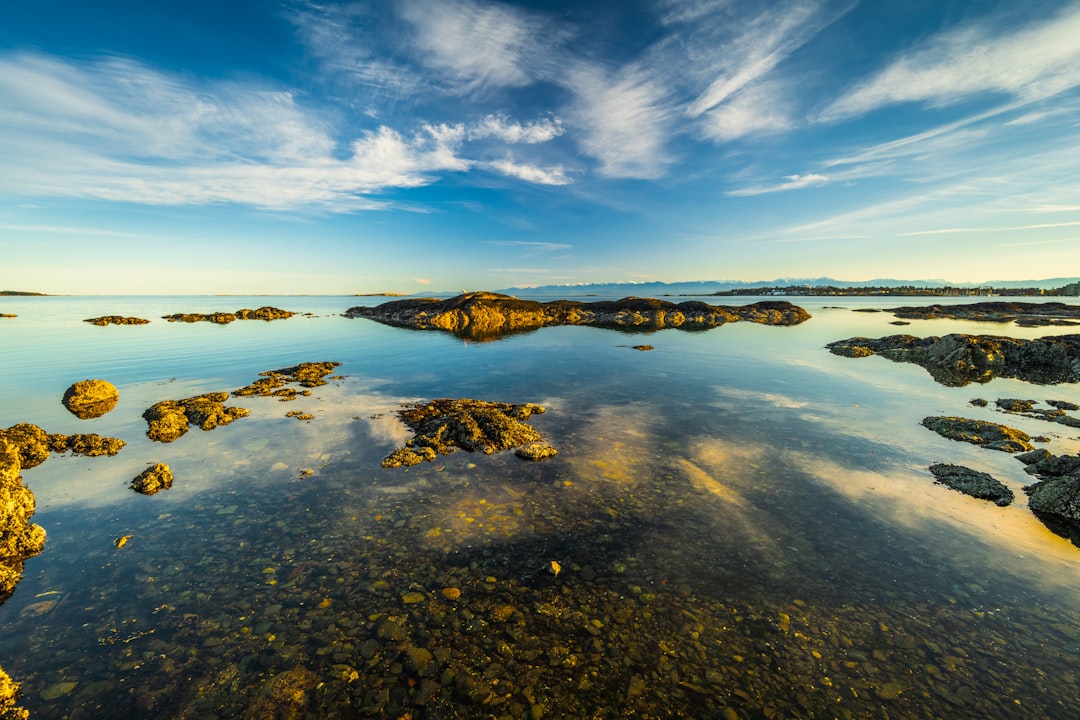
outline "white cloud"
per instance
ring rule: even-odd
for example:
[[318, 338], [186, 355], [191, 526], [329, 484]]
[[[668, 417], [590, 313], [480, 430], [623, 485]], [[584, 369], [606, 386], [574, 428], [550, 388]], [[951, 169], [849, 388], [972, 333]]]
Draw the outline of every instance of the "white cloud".
[[495, 138], [510, 143], [536, 144], [550, 141], [564, 133], [564, 128], [561, 121], [557, 117], [541, 119], [524, 125], [510, 120], [504, 115], [489, 115], [469, 129], [469, 139]]
[[1028, 102], [1045, 98], [1080, 85], [1080, 5], [1074, 4], [1060, 14], [1015, 30], [1013, 25], [1003, 29], [987, 25], [971, 25], [941, 33], [902, 56], [866, 81], [858, 83], [824, 112], [821, 119], [833, 120], [860, 115], [891, 104], [906, 102], [924, 102], [934, 105], [945, 105], [982, 93], [1005, 94]]
[[822, 186], [830, 182], [828, 177], [814, 173], [808, 173], [803, 175], [791, 175], [785, 177], [785, 182], [768, 186], [757, 186], [738, 189], [728, 192], [728, 196], [750, 196], [783, 191]]
[[787, 107], [786, 90], [777, 83], [764, 83], [745, 89], [730, 100], [708, 111], [703, 117], [703, 131], [706, 136], [724, 142], [755, 133], [774, 132], [789, 129], [794, 125]]
[[546, 168], [533, 165], [514, 162], [510, 157], [486, 163], [486, 167], [503, 175], [536, 184], [558, 186], [570, 184], [573, 180], [566, 174], [565, 168], [558, 166]]

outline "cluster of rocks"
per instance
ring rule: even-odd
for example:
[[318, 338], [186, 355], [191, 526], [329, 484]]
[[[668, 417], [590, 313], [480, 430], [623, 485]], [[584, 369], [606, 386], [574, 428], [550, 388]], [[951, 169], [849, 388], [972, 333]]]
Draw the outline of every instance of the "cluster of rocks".
[[258, 320], [269, 321], [293, 317], [294, 312], [268, 306], [264, 306], [256, 309], [240, 309], [232, 313], [226, 312], [216, 312], [207, 314], [199, 313], [178, 313], [162, 317], [170, 322], [209, 322], [217, 324], [228, 324], [237, 320]]
[[858, 337], [833, 342], [826, 346], [833, 354], [856, 358], [879, 355], [895, 362], [910, 362], [924, 367], [936, 381], [944, 385], [956, 387], [972, 383], [986, 383], [996, 377], [1014, 378], [1038, 384], [1052, 384], [1080, 381], [1080, 335], [1052, 336], [1029, 340], [999, 336], [951, 334], [923, 338], [907, 335], [894, 335], [875, 339]]
[[557, 454], [556, 449], [543, 441], [539, 432], [525, 422], [531, 415], [546, 412], [544, 407], [530, 403], [515, 404], [466, 399], [444, 399], [423, 403], [408, 403], [398, 413], [399, 417], [415, 434], [403, 447], [397, 449], [381, 462], [384, 469], [416, 465], [423, 461], [433, 461], [439, 454], [448, 455], [459, 449], [488, 454], [514, 448], [519, 458], [536, 461], [547, 459]]
[[1070, 540], [1074, 544], [1080, 547], [1080, 455], [1056, 456], [1043, 449], [1017, 456], [1026, 465], [1025, 472], [1039, 478], [1038, 482], [1024, 488], [1029, 497], [1029, 508], [1050, 530]]
[[[1056, 423], [1080, 429], [1080, 419], [1068, 415], [1066, 411], [1073, 411], [1080, 410], [1080, 405], [1066, 401], [1054, 400], [1047, 400], [1046, 403], [1051, 409], [1036, 407], [1038, 400], [1005, 398], [995, 400], [994, 404], [1000, 412], [1022, 416]], [[971, 401], [972, 406], [985, 407], [989, 404], [985, 399], [977, 398]]]
[[86, 319], [83, 321], [98, 326], [117, 325], [141, 325], [150, 323], [150, 320], [136, 317], [113, 315], [108, 315]]
[[0, 313], [0, 318], [14, 318], [18, 316], [14, 314]]
[[146, 410], [142, 416], [148, 423], [147, 436], [152, 440], [166, 443], [175, 441], [185, 434], [193, 424], [205, 431], [230, 423], [234, 420], [249, 414], [247, 409], [239, 407], [226, 407], [224, 403], [229, 399], [229, 392], [216, 392], [179, 400], [167, 400], [157, 403]]
[[260, 373], [261, 378], [242, 388], [235, 390], [232, 394], [237, 397], [270, 396], [279, 398], [282, 402], [294, 400], [299, 396], [310, 396], [310, 390], [298, 390], [287, 386], [293, 383], [308, 389], [328, 384], [327, 376], [340, 366], [340, 362], [305, 362], [294, 366]]
[[1021, 326], [1069, 326], [1080, 325], [1080, 306], [1056, 302], [1035, 303], [1004, 301], [992, 301], [966, 304], [947, 305], [935, 304], [924, 306], [907, 306], [888, 309], [895, 317], [905, 319], [954, 319], [1004, 323], [1013, 322]]
[[447, 299], [420, 298], [391, 301], [374, 307], [353, 307], [346, 311], [345, 317], [370, 319], [389, 325], [422, 329], [435, 329], [452, 332], [476, 340], [493, 339], [508, 334], [531, 331], [543, 327], [565, 325], [577, 325], [649, 331], [670, 328], [693, 330], [707, 329], [731, 322], [744, 321], [773, 325], [797, 325], [811, 316], [803, 309], [785, 301], [764, 301], [744, 306], [714, 306], [698, 301], [675, 303], [657, 299], [628, 297], [615, 301], [584, 302], [565, 300], [538, 302], [490, 292], [471, 292]]

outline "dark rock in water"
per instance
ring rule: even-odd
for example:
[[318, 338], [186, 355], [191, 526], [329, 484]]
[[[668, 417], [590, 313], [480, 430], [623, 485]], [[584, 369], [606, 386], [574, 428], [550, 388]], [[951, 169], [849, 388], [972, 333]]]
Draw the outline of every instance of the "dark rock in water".
[[[525, 422], [532, 414], [545, 412], [543, 407], [529, 403], [520, 405], [467, 399], [437, 399], [427, 403], [408, 403], [397, 414], [415, 434], [404, 447], [396, 450], [381, 463], [383, 467], [402, 467], [433, 460], [439, 454], [449, 454], [461, 449], [471, 452], [479, 451], [487, 454], [532, 444], [548, 447], [537, 430]], [[556, 454], [537, 447], [518, 456], [526, 459], [541, 460]]]
[[967, 442], [988, 448], [1011, 453], [1034, 450], [1030, 436], [1019, 430], [1002, 425], [985, 421], [964, 418], [943, 416], [931, 416], [923, 419], [921, 425], [949, 439]]
[[67, 409], [81, 419], [92, 419], [100, 417], [114, 409], [119, 399], [119, 393], [116, 387], [107, 381], [98, 379], [89, 379], [76, 382], [68, 388], [63, 397], [62, 402]]
[[640, 351], [650, 351], [655, 349], [653, 345], [644, 344], [642, 345], [638, 345], [632, 346], [632, 350], [633, 349]]
[[939, 464], [930, 465], [929, 470], [934, 476], [936, 482], [975, 498], [994, 501], [997, 506], [1007, 506], [1014, 500], [1014, 494], [1009, 488], [989, 474], [957, 465]]
[[226, 425], [238, 418], [246, 416], [249, 410], [239, 407], [225, 407], [224, 402], [230, 397], [228, 392], [206, 394], [181, 400], [168, 400], [157, 403], [143, 413], [143, 418], [147, 420], [149, 427], [146, 435], [152, 440], [163, 442], [173, 442], [187, 432], [190, 424], [194, 424], [205, 431], [214, 429], [220, 425]]
[[936, 304], [916, 307], [910, 306], [887, 309], [898, 318], [909, 319], [955, 319], [1005, 323], [1015, 321], [1019, 325], [1031, 326], [1050, 325], [1071, 325], [1080, 324], [1069, 320], [1080, 320], [1080, 306], [1056, 302], [1035, 303], [1003, 301], [992, 301], [963, 304], [949, 305]]
[[1048, 458], [1052, 457], [1051, 453], [1047, 450], [1041, 448], [1025, 453], [1016, 456], [1016, 459], [1027, 465], [1032, 465]]
[[160, 491], [169, 489], [173, 481], [173, 475], [170, 468], [167, 464], [157, 463], [143, 471], [131, 481], [131, 487], [136, 492], [147, 495], [152, 495]]
[[1016, 399], [999, 399], [994, 402], [1000, 411], [1012, 414], [1018, 414], [1023, 416], [1057, 423], [1072, 427], [1080, 428], [1080, 419], [1075, 418], [1067, 415], [1064, 409], [1054, 405], [1052, 409], [1035, 408], [1036, 400]]
[[970, 401], [969, 404], [976, 407], [986, 407], [988, 404], [988, 400], [981, 398], [975, 398]]
[[270, 321], [280, 319], [286, 319], [291, 317], [296, 313], [268, 306], [264, 306], [254, 310], [248, 309], [239, 309], [235, 313], [219, 312], [206, 314], [198, 313], [178, 313], [162, 317], [170, 322], [209, 322], [222, 325], [238, 320], [257, 320]]
[[1074, 544], [1080, 547], [1080, 472], [1068, 475], [1050, 478], [1024, 488], [1029, 497], [1029, 506], [1033, 513], [1053, 532], [1070, 540]]
[[341, 364], [337, 362], [305, 362], [294, 366], [260, 373], [261, 378], [249, 385], [234, 391], [232, 395], [240, 397], [257, 396], [270, 396], [277, 397], [283, 402], [293, 400], [297, 397], [310, 395], [310, 390], [298, 390], [286, 386], [290, 384], [298, 384], [306, 388], [320, 387], [327, 384], [326, 376]]
[[99, 326], [116, 325], [141, 325], [150, 323], [150, 320], [136, 317], [129, 317], [114, 315], [107, 315], [94, 318], [85, 319], [84, 322]]
[[25, 560], [42, 552], [45, 540], [45, 530], [29, 521], [35, 510], [35, 500], [32, 492], [25, 485], [20, 477], [21, 465], [21, 452], [17, 444], [0, 434], [0, 603], [4, 602], [13, 592], [21, 577]]
[[18, 316], [15, 314], [0, 313], [0, 318], [15, 318]]
[[875, 339], [859, 337], [834, 342], [825, 346], [834, 354], [857, 358], [876, 354], [896, 362], [911, 362], [924, 367], [938, 383], [950, 386], [962, 386], [972, 382], [985, 383], [996, 377], [1014, 378], [1038, 384], [1052, 384], [1080, 381], [1080, 335], [1061, 335], [1029, 340], [997, 336], [977, 336], [953, 334], [940, 337], [919, 338], [909, 335], [896, 335]]
[[795, 325], [811, 317], [804, 309], [784, 301], [765, 301], [737, 307], [713, 306], [696, 300], [676, 304], [659, 299], [627, 297], [617, 301], [582, 302], [563, 300], [542, 303], [489, 292], [473, 292], [446, 299], [423, 298], [392, 301], [373, 307], [352, 307], [344, 315], [351, 318], [363, 317], [390, 325], [420, 329], [439, 329], [477, 340], [490, 340], [512, 333], [532, 331], [542, 327], [564, 325], [585, 325], [626, 330], [651, 331], [672, 327], [688, 330], [702, 330], [737, 321], [745, 321], [775, 325]]
[[1058, 400], [1046, 400], [1046, 404], [1061, 410], [1068, 411], [1075, 411], [1080, 410], [1080, 405], [1071, 402]]
[[1080, 455], [1066, 455], [1056, 456], [1044, 450], [1039, 450], [1016, 457], [1026, 464], [1025, 471], [1028, 473], [1044, 479], [1049, 478], [1057, 478], [1080, 473]]

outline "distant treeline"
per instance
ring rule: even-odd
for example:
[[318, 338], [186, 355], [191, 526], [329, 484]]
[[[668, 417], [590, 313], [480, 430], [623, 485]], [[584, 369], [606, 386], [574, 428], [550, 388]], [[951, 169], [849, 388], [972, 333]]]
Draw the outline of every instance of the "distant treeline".
[[1001, 288], [983, 287], [977, 288], [898, 286], [859, 286], [847, 287], [802, 285], [798, 286], [745, 288], [721, 291], [712, 294], [716, 296], [767, 296], [771, 295], [834, 296], [936, 296], [947, 297], [970, 296], [1080, 296], [1080, 283], [1073, 283], [1060, 288], [1046, 289], [1033, 287], [1027, 288]]
[[29, 292], [25, 291], [5, 290], [0, 291], [0, 296], [44, 296], [47, 295], [43, 293]]

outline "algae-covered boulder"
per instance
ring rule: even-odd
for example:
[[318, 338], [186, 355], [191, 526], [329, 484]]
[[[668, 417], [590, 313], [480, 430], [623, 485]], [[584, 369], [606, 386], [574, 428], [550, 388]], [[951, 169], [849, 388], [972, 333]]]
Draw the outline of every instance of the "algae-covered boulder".
[[180, 400], [166, 400], [156, 404], [144, 411], [143, 417], [148, 423], [147, 437], [158, 442], [172, 442], [184, 435], [192, 423], [205, 431], [211, 430], [221, 425], [226, 425], [238, 418], [248, 415], [249, 410], [239, 407], [227, 407], [223, 404], [230, 397], [228, 392], [206, 394]]
[[970, 443], [991, 449], [1012, 453], [1034, 450], [1034, 446], [1030, 443], [1031, 437], [1022, 431], [1006, 426], [990, 422], [965, 418], [945, 416], [933, 416], [922, 419], [922, 425], [946, 438]]
[[930, 466], [929, 470], [934, 476], [936, 482], [975, 498], [993, 501], [996, 505], [1004, 507], [1010, 504], [1014, 498], [1013, 492], [1001, 482], [988, 474], [958, 465], [938, 463]]
[[169, 466], [162, 463], [157, 463], [138, 474], [131, 482], [131, 486], [134, 491], [146, 495], [152, 495], [160, 491], [169, 489], [173, 481], [173, 475]]
[[76, 382], [65, 391], [62, 402], [67, 409], [81, 419], [91, 419], [100, 417], [114, 409], [119, 399], [119, 393], [116, 387], [108, 381], [97, 379], [89, 379]]
[[[539, 432], [525, 422], [533, 413], [543, 413], [545, 408], [531, 403], [515, 404], [466, 399], [448, 399], [444, 398], [425, 403], [408, 403], [397, 414], [415, 433], [405, 446], [396, 450], [382, 462], [383, 467], [401, 467], [432, 460], [439, 454], [450, 454], [458, 449], [489, 454], [503, 450], [517, 448], [532, 443], [543, 443]], [[538, 453], [528, 459], [539, 460], [551, 457], [553, 453]]]
[[40, 553], [44, 546], [45, 530], [29, 521], [35, 510], [35, 500], [31, 491], [25, 486], [20, 475], [21, 468], [19, 447], [6, 437], [0, 436], [0, 603], [10, 596], [21, 577], [24, 561]]
[[41, 428], [31, 423], [20, 423], [0, 431], [0, 438], [6, 438], [16, 447], [19, 454], [20, 468], [25, 469], [32, 468], [42, 463], [50, 456], [51, 446], [49, 435]]

